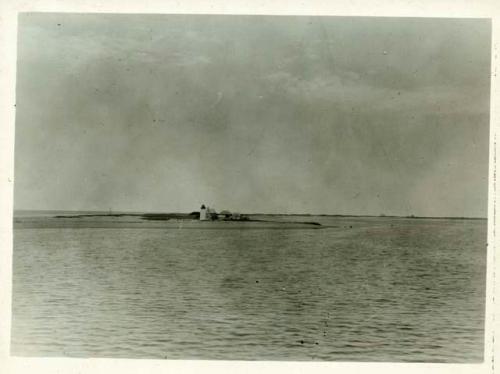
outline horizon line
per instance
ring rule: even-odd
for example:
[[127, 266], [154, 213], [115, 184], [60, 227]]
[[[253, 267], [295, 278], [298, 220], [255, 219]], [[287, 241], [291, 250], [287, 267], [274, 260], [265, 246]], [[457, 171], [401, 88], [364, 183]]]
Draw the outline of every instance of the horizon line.
[[[350, 214], [328, 213], [272, 213], [252, 212], [250, 213], [243, 213], [241, 214], [254, 215], [270, 215], [293, 216], [321, 216], [344, 217], [366, 217], [389, 218], [399, 218], [442, 219], [470, 219], [487, 220], [489, 217], [467, 216], [422, 216], [410, 214], [409, 215], [379, 214]], [[13, 212], [75, 212], [110, 214], [189, 214], [193, 212], [197, 212], [198, 210], [187, 212], [144, 211], [110, 210], [75, 210], [53, 209], [13, 209]]]

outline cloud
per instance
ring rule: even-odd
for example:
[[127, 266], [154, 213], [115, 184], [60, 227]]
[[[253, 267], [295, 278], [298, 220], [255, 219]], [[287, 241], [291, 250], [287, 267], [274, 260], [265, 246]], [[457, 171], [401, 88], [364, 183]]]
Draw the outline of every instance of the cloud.
[[314, 17], [184, 16], [33, 14], [20, 17], [17, 94], [15, 203], [17, 208], [76, 209], [112, 209], [155, 210], [193, 210], [201, 201], [210, 201], [237, 210], [374, 214], [428, 213], [485, 215], [487, 193], [480, 189], [487, 174], [489, 93], [489, 45], [488, 22], [479, 20], [393, 19]]

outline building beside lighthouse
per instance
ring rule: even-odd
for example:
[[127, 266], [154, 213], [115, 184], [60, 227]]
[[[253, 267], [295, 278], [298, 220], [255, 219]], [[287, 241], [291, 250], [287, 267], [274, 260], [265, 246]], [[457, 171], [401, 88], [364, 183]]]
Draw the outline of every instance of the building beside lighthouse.
[[212, 220], [216, 220], [218, 219], [218, 215], [216, 211], [214, 209], [210, 208], [204, 204], [203, 203], [200, 209], [200, 216], [199, 216], [201, 221]]
[[215, 220], [234, 221], [234, 220], [239, 221], [245, 221], [249, 220], [248, 217], [238, 213], [227, 211], [229, 210], [224, 210], [219, 213], [218, 214], [216, 210], [209, 207], [204, 204], [202, 204], [200, 209], [199, 218], [200, 221], [211, 221]]

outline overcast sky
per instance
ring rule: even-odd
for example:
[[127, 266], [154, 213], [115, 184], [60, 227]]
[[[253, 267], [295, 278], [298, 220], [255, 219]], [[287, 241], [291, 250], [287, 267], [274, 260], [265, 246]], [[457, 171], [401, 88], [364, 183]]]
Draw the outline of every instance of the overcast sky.
[[15, 178], [15, 209], [39, 209], [141, 211], [194, 211], [203, 203], [213, 207], [244, 212], [355, 214], [380, 214], [440, 216], [487, 216], [490, 42], [490, 22], [485, 20], [331, 17], [195, 16], [23, 14], [19, 20]]

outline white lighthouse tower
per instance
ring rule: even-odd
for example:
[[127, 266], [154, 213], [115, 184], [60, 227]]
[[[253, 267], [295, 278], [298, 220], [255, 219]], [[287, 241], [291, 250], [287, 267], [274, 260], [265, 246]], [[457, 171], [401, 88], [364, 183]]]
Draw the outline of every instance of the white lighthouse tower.
[[207, 209], [205, 205], [203, 203], [200, 209], [200, 220], [203, 221], [208, 220], [207, 213]]

